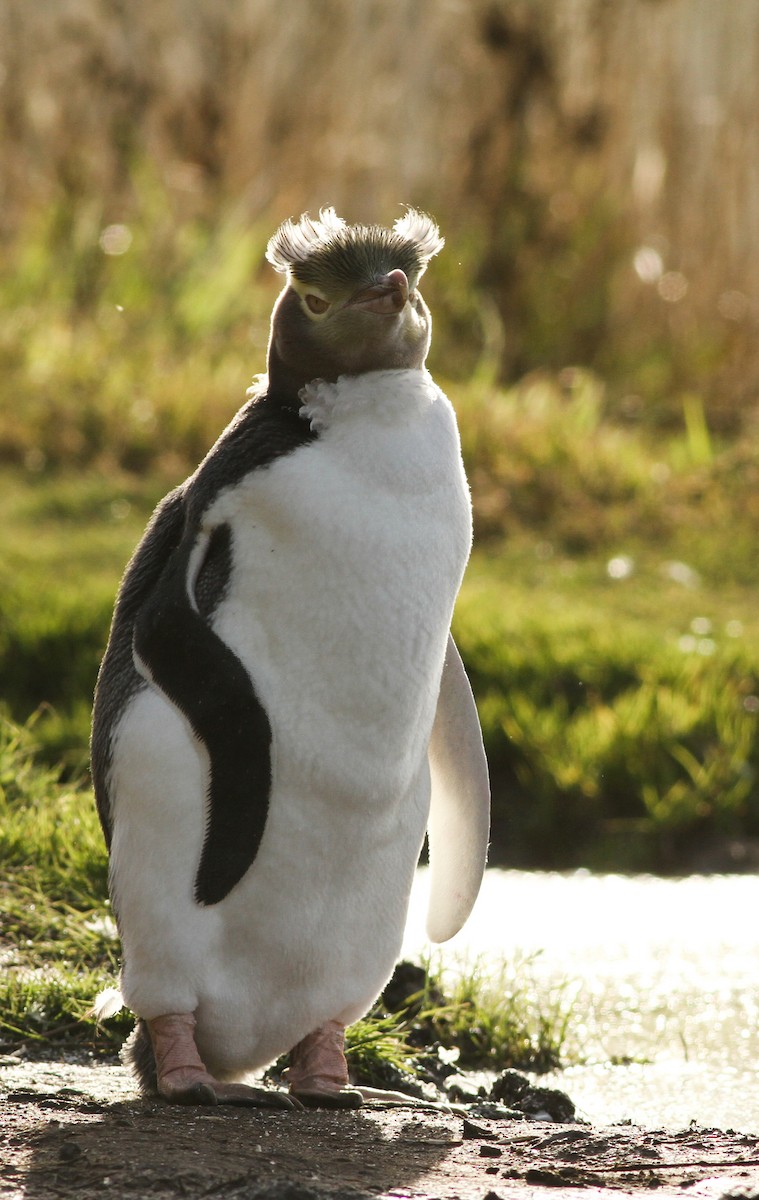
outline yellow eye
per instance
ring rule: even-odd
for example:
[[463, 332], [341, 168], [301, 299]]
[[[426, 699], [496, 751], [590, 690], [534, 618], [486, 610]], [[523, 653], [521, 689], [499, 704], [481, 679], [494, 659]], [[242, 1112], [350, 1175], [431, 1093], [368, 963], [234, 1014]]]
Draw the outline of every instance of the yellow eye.
[[307, 294], [305, 297], [305, 302], [312, 313], [317, 314], [322, 314], [326, 312], [330, 306], [330, 302], [314, 294]]

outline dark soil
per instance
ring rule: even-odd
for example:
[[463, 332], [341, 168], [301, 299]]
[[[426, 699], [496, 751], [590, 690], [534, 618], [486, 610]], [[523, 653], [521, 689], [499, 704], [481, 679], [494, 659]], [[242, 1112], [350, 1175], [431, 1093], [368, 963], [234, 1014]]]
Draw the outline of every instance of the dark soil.
[[28, 1062], [7, 1058], [0, 1063], [0, 1200], [43, 1200], [75, 1196], [79, 1200], [132, 1200], [136, 1197], [219, 1197], [232, 1200], [356, 1200], [381, 1196], [399, 1200], [438, 1197], [442, 1200], [506, 1200], [510, 1197], [562, 1196], [576, 1198], [611, 1189], [620, 1198], [659, 1188], [660, 1193], [724, 1200], [728, 1197], [759, 1197], [759, 1139], [745, 1134], [693, 1128], [681, 1132], [651, 1131], [629, 1126], [595, 1128], [579, 1123], [480, 1115], [488, 1108], [434, 1109], [373, 1103], [356, 1112], [285, 1112], [224, 1107], [201, 1109], [175, 1108], [137, 1098], [132, 1081], [122, 1067], [55, 1062]]

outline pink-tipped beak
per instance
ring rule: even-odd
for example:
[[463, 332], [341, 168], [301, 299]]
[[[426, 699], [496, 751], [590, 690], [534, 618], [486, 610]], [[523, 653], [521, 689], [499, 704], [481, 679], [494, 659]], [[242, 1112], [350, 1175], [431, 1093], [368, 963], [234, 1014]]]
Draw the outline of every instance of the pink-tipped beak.
[[357, 307], [379, 314], [396, 315], [403, 309], [408, 300], [409, 292], [408, 280], [403, 270], [396, 268], [386, 275], [382, 276], [372, 285], [357, 292], [348, 302], [348, 306]]

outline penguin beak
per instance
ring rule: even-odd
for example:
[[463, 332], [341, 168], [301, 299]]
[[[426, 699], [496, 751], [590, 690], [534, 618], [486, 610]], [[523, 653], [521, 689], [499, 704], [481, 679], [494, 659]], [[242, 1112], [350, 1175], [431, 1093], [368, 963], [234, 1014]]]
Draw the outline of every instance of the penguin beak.
[[347, 303], [345, 307], [357, 307], [370, 312], [388, 315], [396, 315], [401, 312], [409, 298], [409, 285], [407, 277], [402, 269], [394, 269], [386, 275], [380, 277], [370, 286], [357, 291]]

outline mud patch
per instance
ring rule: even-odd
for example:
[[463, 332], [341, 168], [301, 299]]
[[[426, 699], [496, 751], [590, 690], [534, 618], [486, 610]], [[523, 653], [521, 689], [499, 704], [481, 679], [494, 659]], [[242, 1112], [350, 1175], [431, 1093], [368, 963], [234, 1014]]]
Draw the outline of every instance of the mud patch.
[[579, 1197], [608, 1189], [618, 1196], [635, 1196], [648, 1189], [711, 1199], [759, 1197], [759, 1138], [717, 1130], [651, 1131], [629, 1126], [601, 1128], [552, 1121], [488, 1117], [486, 1109], [458, 1111], [370, 1105], [356, 1112], [280, 1112], [234, 1108], [182, 1109], [137, 1099], [131, 1079], [122, 1067], [55, 1062], [19, 1063], [4, 1060], [0, 1109], [0, 1199], [46, 1200], [74, 1195], [80, 1200], [132, 1200], [136, 1197], [221, 1197], [230, 1200], [356, 1200], [381, 1196], [396, 1200], [438, 1197], [443, 1200], [506, 1200], [510, 1197], [556, 1196]]

